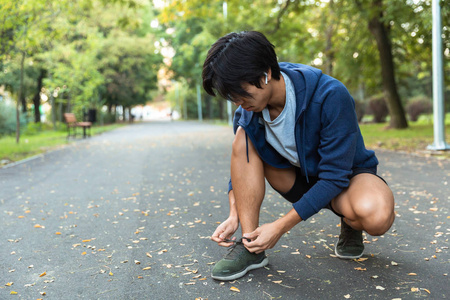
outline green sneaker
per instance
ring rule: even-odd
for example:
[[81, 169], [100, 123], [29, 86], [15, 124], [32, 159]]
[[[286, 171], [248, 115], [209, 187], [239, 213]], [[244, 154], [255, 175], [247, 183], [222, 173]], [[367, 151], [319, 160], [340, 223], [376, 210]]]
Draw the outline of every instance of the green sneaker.
[[343, 218], [341, 218], [341, 231], [338, 242], [335, 247], [335, 252], [336, 256], [342, 259], [356, 259], [360, 258], [363, 254], [364, 248], [362, 233], [362, 231], [353, 229], [349, 225], [344, 222]]
[[241, 240], [233, 241], [236, 243], [228, 249], [228, 253], [224, 257], [224, 258], [217, 262], [212, 271], [212, 277], [213, 279], [226, 281], [230, 280], [234, 280], [244, 276], [248, 271], [266, 266], [268, 263], [268, 259], [263, 252], [259, 254], [252, 253], [247, 250]]

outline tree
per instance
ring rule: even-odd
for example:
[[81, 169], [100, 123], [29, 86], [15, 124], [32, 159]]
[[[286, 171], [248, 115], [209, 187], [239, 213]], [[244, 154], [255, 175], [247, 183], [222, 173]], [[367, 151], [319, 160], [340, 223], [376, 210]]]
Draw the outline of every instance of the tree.
[[385, 25], [383, 2], [382, 0], [374, 0], [372, 3], [371, 11], [368, 24], [369, 29], [375, 38], [378, 48], [381, 66], [381, 73], [384, 93], [390, 114], [390, 127], [395, 128], [404, 128], [408, 127], [406, 117], [397, 88], [394, 61], [392, 51], [391, 39], [389, 35], [389, 27]]
[[[208, 37], [211, 43], [224, 34], [231, 31], [256, 30], [263, 32], [275, 44], [280, 61], [293, 61], [312, 65], [344, 82], [351, 92], [361, 99], [367, 98], [363, 94], [374, 95], [380, 93], [380, 85], [385, 93], [391, 115], [390, 126], [400, 128], [407, 126], [401, 97], [409, 97], [412, 90], [427, 91], [430, 81], [431, 21], [430, 0], [410, 1], [351, 1], [347, 0], [311, 1], [270, 1], [228, 0], [228, 18], [225, 20], [222, 14], [222, 5], [225, 1], [209, 1], [207, 6], [202, 0], [170, 1], [160, 16], [160, 22], [175, 31], [167, 40], [176, 51], [171, 68], [175, 77], [184, 76], [191, 78], [196, 75], [191, 72], [197, 66], [191, 62], [199, 58], [204, 59], [204, 49], [194, 47], [192, 43], [196, 36]], [[448, 20], [444, 17], [444, 44], [449, 50], [450, 42]], [[450, 5], [448, 1], [442, 1], [442, 11], [444, 16], [449, 15]], [[402, 89], [397, 86], [400, 82]]]
[[3, 0], [0, 4], [2, 8], [0, 17], [3, 22], [0, 34], [5, 40], [1, 42], [0, 62], [4, 63], [5, 59], [9, 60], [16, 56], [20, 57], [20, 69], [19, 86], [17, 90], [16, 121], [16, 142], [19, 143], [20, 135], [20, 117], [19, 108], [22, 101], [22, 107], [26, 107], [24, 99], [24, 65], [27, 54], [33, 53], [34, 49], [39, 47], [40, 42], [50, 27], [50, 21], [61, 11], [60, 9], [64, 2], [53, 3], [53, 1], [46, 0], [26, 1], [17, 1], [13, 3], [7, 3]]

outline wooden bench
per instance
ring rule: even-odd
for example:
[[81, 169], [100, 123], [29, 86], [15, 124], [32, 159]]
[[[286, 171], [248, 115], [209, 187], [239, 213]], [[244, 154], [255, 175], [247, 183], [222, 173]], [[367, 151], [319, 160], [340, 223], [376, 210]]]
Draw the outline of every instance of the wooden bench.
[[[67, 124], [68, 132], [68, 134], [67, 139], [71, 136], [76, 137], [76, 128], [79, 127], [83, 128], [83, 138], [86, 138], [87, 134], [86, 133], [86, 129], [90, 129], [88, 135], [91, 136], [90, 131], [92, 123], [90, 122], [77, 122], [77, 120], [74, 113], [64, 113], [64, 117]], [[71, 134], [71, 127], [73, 130], [73, 134]]]

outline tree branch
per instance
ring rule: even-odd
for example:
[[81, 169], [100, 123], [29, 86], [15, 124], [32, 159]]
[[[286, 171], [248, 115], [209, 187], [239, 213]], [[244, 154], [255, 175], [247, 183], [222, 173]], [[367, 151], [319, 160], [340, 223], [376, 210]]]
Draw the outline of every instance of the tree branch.
[[277, 32], [280, 28], [281, 24], [281, 19], [283, 15], [284, 15], [288, 8], [291, 2], [290, 0], [287, 0], [284, 6], [280, 11], [277, 17], [277, 21], [275, 27], [272, 31], [269, 32], [269, 34], [273, 34]]

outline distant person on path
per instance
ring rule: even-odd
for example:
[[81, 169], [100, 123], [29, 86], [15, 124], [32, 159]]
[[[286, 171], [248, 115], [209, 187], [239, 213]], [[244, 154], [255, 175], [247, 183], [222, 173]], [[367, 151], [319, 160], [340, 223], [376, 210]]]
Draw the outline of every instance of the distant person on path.
[[[306, 220], [325, 207], [341, 218], [341, 233], [335, 247], [335, 256], [345, 259], [361, 258], [364, 249], [362, 231], [375, 236], [384, 234], [394, 222], [394, 197], [386, 182], [377, 173], [378, 161], [374, 152], [366, 149], [358, 124], [353, 99], [344, 85], [337, 80], [310, 66], [284, 62], [279, 64], [273, 45], [260, 32], [250, 31], [228, 34], [213, 44], [203, 65], [203, 86], [207, 93], [213, 96], [217, 94], [239, 106], [234, 115], [234, 138], [231, 157], [231, 178], [228, 192], [230, 209], [229, 217], [217, 227], [211, 238], [221, 246], [231, 247], [227, 255], [214, 266], [211, 277], [218, 280], [232, 280], [242, 277], [250, 270], [262, 267], [269, 263], [264, 251], [273, 248], [283, 234], [302, 221]], [[265, 178], [280, 195], [293, 204], [293, 208], [282, 217], [271, 223], [259, 225], [260, 208], [265, 194]], [[236, 240], [232, 237], [241, 224], [242, 238]]]

